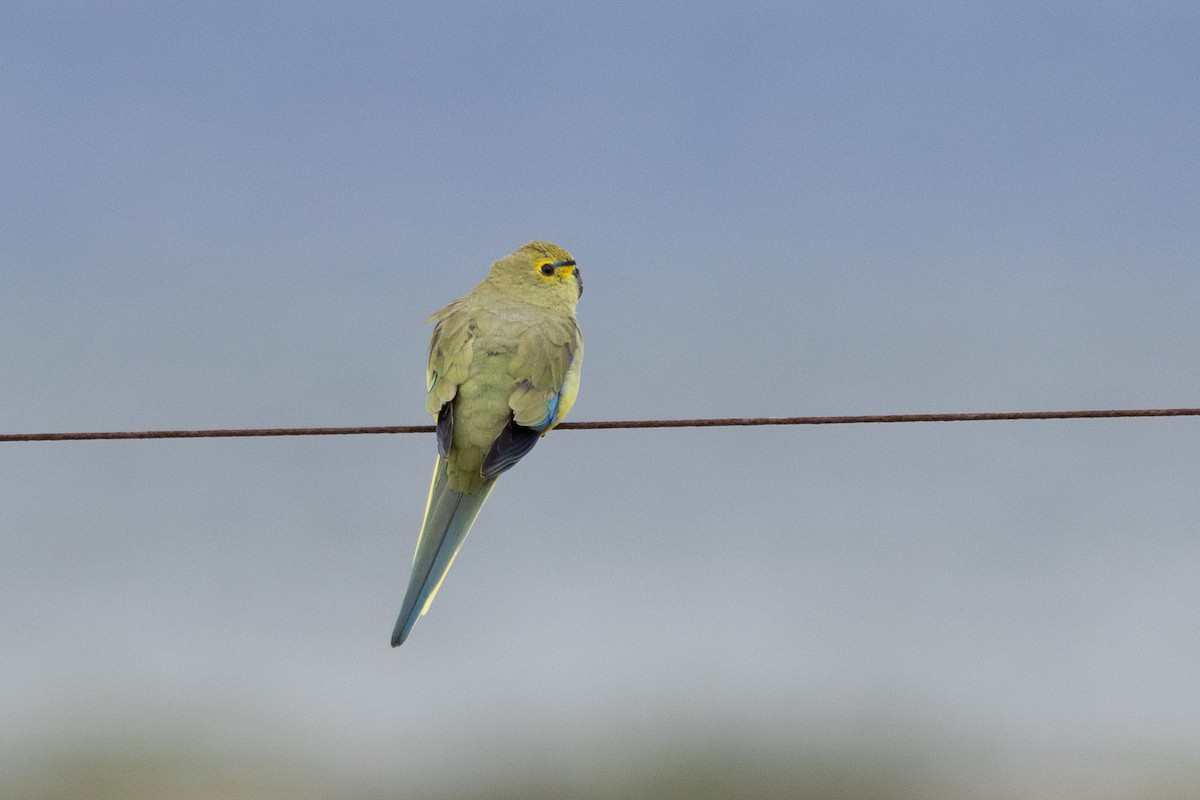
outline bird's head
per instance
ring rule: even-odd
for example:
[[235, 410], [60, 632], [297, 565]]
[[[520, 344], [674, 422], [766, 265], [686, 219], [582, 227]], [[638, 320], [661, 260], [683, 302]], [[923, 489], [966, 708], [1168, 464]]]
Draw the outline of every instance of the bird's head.
[[543, 241], [532, 241], [494, 264], [489, 275], [489, 280], [510, 291], [518, 292], [526, 299], [537, 304], [564, 306], [573, 309], [583, 290], [582, 278], [573, 256], [557, 245]]

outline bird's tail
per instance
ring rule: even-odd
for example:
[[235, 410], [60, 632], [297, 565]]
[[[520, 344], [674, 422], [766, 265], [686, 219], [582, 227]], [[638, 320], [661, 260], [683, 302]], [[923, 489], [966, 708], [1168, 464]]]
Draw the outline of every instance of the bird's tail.
[[448, 485], [446, 458], [439, 458], [435, 466], [421, 532], [417, 543], [410, 580], [392, 638], [392, 646], [396, 647], [404, 642], [418, 617], [425, 614], [495, 483], [495, 479], [487, 481], [478, 493], [469, 494], [456, 491]]

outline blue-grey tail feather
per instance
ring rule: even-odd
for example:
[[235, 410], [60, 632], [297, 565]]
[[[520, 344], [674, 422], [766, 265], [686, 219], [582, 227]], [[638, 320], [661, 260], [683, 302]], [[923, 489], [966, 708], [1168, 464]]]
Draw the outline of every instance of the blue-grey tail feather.
[[446, 459], [439, 458], [435, 467], [425, 516], [414, 559], [410, 580], [392, 638], [392, 647], [398, 646], [404, 642], [416, 621], [438, 588], [479, 513], [491, 490], [494, 480], [486, 483], [481, 491], [475, 494], [461, 493], [449, 487], [446, 471]]

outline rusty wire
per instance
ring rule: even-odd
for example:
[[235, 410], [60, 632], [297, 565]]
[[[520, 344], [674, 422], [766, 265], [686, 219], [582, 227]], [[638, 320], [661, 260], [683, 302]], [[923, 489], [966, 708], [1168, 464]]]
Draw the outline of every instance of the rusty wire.
[[[991, 421], [1200, 416], [1200, 408], [1168, 408], [1164, 409], [1133, 409], [944, 413], [834, 416], [750, 417], [565, 422], [556, 427], [560, 430], [598, 430], [658, 428], [860, 424], [876, 423], [961, 422]], [[432, 433], [434, 425], [273, 428], [68, 432], [0, 434], [0, 442], [215, 438]]]

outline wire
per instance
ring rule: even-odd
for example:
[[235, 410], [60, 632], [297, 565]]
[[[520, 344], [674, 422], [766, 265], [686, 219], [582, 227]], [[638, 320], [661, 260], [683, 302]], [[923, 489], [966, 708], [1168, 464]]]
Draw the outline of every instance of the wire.
[[[565, 422], [557, 426], [557, 430], [598, 430], [663, 428], [855, 424], [878, 423], [961, 422], [1028, 420], [1200, 416], [1200, 408], [1169, 408], [1165, 409], [1128, 409], [960, 413], [839, 416], [753, 417]], [[435, 430], [433, 425], [388, 426], [163, 430], [0, 434], [0, 442], [213, 438], [349, 435], [431, 433]]]

